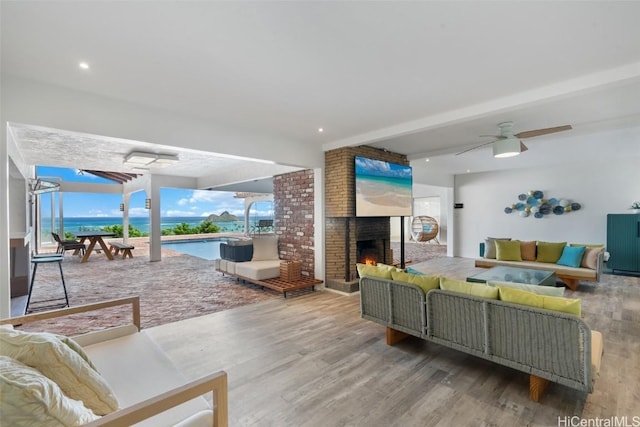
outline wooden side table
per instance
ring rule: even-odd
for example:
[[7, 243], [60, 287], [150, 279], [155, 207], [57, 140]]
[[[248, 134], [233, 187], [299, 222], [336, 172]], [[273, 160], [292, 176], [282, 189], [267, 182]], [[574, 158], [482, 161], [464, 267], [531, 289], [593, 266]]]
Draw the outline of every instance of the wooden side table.
[[280, 279], [284, 281], [291, 282], [300, 280], [301, 276], [301, 261], [289, 260], [287, 261], [281, 261], [280, 266]]

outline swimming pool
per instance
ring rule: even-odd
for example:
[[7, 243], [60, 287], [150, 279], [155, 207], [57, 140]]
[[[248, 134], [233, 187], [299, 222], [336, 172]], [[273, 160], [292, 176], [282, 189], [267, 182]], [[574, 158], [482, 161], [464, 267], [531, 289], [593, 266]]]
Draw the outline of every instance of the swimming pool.
[[231, 238], [209, 238], [207, 239], [173, 240], [164, 241], [160, 244], [164, 248], [189, 255], [199, 257], [208, 260], [214, 260], [220, 257], [220, 243], [239, 239]]

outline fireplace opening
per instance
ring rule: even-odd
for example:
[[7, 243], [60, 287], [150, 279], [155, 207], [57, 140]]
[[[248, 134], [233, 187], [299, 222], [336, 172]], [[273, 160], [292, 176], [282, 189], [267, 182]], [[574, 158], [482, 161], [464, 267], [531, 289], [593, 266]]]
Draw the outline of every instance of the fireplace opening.
[[359, 263], [373, 265], [386, 262], [384, 246], [384, 240], [378, 239], [376, 240], [362, 240], [356, 242], [357, 248], [356, 247], [357, 261]]

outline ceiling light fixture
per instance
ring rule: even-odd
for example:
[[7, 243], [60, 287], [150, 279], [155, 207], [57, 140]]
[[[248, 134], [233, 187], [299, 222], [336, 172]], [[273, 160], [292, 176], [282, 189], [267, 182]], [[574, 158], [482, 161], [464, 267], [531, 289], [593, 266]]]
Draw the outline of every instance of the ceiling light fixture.
[[79, 63], [79, 67], [84, 70], [88, 70], [90, 67], [88, 63], [83, 61]]
[[321, 126], [319, 129], [318, 127], [318, 132], [321, 133], [323, 133], [324, 130]]
[[496, 141], [493, 144], [493, 154], [495, 158], [506, 158], [515, 156], [526, 150], [526, 149], [519, 139], [512, 136], [507, 138]]
[[171, 155], [140, 152], [132, 152], [126, 156], [123, 163], [126, 166], [138, 169], [156, 168], [160, 168], [168, 166], [178, 161], [179, 159], [177, 155]]

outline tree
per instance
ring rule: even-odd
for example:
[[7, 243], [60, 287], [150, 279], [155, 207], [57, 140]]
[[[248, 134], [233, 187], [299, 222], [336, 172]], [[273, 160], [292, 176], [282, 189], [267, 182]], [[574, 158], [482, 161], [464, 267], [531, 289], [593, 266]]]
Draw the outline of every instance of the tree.
[[[103, 231], [114, 233], [118, 237], [123, 237], [123, 226], [120, 224], [113, 224], [115, 225], [101, 227]], [[129, 232], [129, 237], [144, 237], [148, 236], [148, 233], [143, 233], [138, 229], [129, 224], [128, 228]]]
[[172, 230], [175, 235], [197, 234], [196, 230], [191, 227], [188, 223], [183, 222], [175, 226]]
[[197, 227], [197, 233], [204, 233], [202, 234], [211, 233], [218, 233], [220, 232], [220, 228], [219, 226], [212, 223], [211, 221], [205, 220]]

